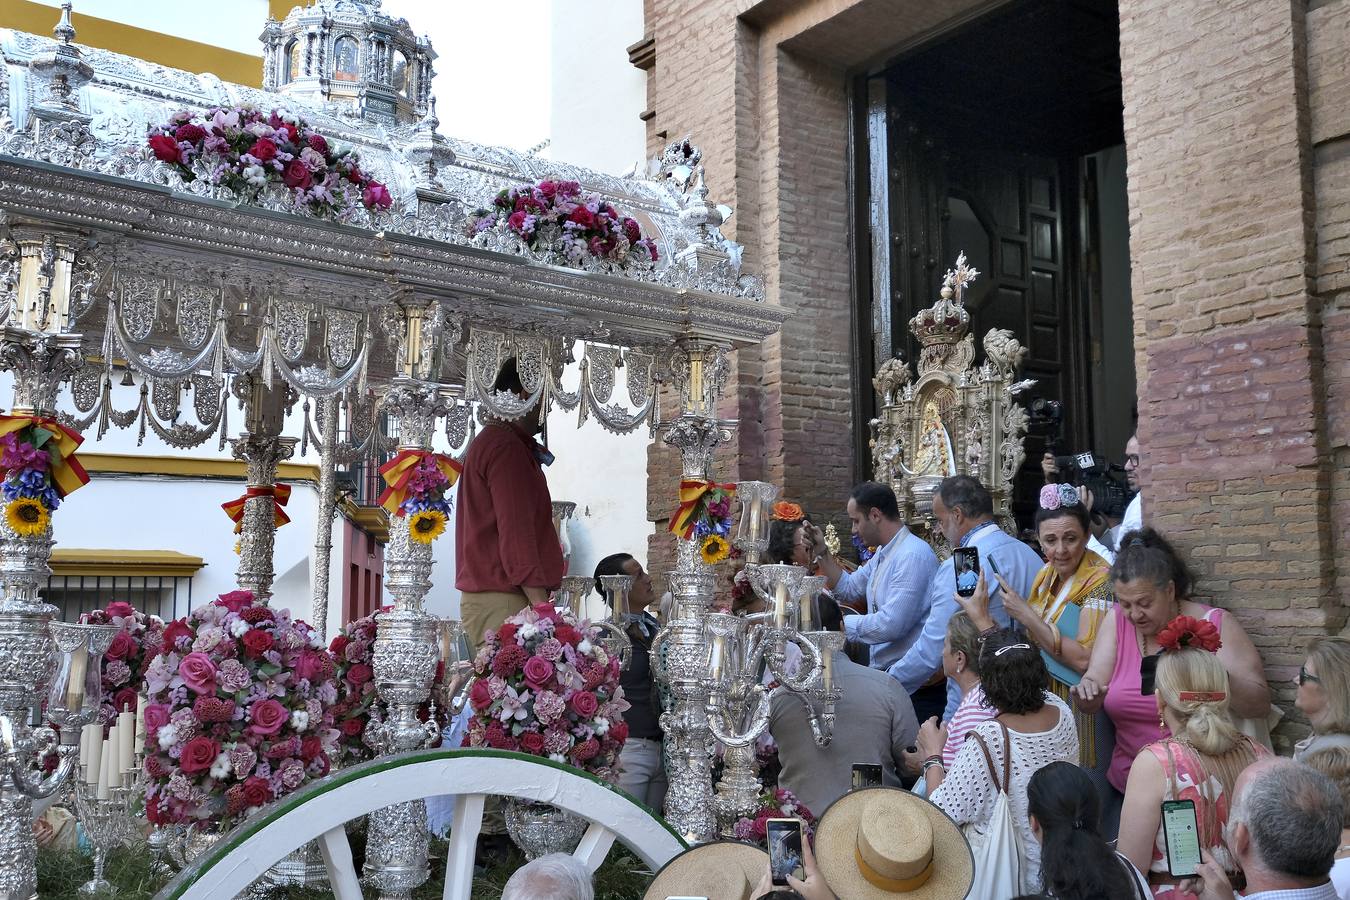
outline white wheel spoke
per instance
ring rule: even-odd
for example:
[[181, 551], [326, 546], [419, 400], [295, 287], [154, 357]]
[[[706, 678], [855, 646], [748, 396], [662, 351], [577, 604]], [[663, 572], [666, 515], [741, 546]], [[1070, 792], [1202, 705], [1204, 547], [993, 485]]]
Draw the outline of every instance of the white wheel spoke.
[[598, 822], [592, 822], [580, 841], [573, 855], [582, 862], [593, 872], [597, 870], [604, 861], [616, 838], [616, 834]]
[[461, 795], [457, 801], [453, 818], [447, 858], [443, 900], [470, 900], [477, 840], [481, 830], [485, 797], [481, 794]]
[[345, 826], [339, 826], [324, 833], [319, 839], [319, 848], [324, 861], [333, 894], [337, 900], [362, 900], [363, 895], [355, 869]]

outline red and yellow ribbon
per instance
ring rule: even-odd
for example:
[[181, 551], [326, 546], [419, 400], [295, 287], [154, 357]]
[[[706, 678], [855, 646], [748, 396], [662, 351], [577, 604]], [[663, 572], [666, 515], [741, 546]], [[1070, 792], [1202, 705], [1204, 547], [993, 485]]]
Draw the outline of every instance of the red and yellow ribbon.
[[241, 533], [246, 504], [249, 499], [267, 497], [272, 499], [274, 512], [274, 526], [279, 528], [290, 521], [289, 517], [282, 509], [288, 502], [292, 489], [289, 485], [280, 484], [272, 486], [248, 486], [244, 495], [232, 501], [222, 504], [223, 509], [235, 524], [234, 533]]
[[40, 417], [19, 415], [0, 415], [0, 436], [20, 431], [30, 426], [51, 432], [52, 436], [41, 448], [50, 455], [49, 473], [52, 484], [60, 497], [64, 497], [90, 481], [87, 472], [75, 457], [75, 453], [84, 438], [54, 420]]
[[735, 491], [735, 484], [720, 484], [704, 479], [683, 479], [680, 483], [679, 494], [680, 504], [668, 525], [670, 531], [687, 540], [691, 538], [698, 518], [698, 512], [706, 494], [713, 490], [718, 489], [731, 493]]
[[378, 498], [378, 503], [392, 515], [403, 516], [402, 505], [409, 495], [408, 485], [418, 464], [425, 459], [430, 459], [448, 480], [448, 486], [454, 486], [462, 470], [462, 465], [450, 457], [427, 450], [404, 449], [379, 468], [379, 472], [388, 486]]

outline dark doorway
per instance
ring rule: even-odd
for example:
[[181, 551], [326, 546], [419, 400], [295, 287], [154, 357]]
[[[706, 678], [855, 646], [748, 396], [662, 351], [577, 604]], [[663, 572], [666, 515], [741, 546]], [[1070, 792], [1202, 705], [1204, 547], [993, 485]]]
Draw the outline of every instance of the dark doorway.
[[[859, 363], [864, 385], [877, 364], [898, 352], [907, 360], [916, 360], [919, 346], [907, 329], [910, 317], [935, 301], [942, 276], [961, 250], [983, 274], [966, 299], [977, 346], [990, 327], [1010, 328], [1028, 349], [1023, 375], [1039, 382], [1029, 394], [1064, 404], [1064, 453], [1091, 450], [1119, 463], [1132, 426], [1134, 383], [1118, 19], [1116, 0], [1025, 0], [1006, 5], [961, 29], [907, 54], [854, 82], [857, 187], [859, 226], [871, 239], [857, 241], [860, 314]], [[1024, 524], [1034, 511], [1044, 434], [1032, 434], [1013, 507]]]

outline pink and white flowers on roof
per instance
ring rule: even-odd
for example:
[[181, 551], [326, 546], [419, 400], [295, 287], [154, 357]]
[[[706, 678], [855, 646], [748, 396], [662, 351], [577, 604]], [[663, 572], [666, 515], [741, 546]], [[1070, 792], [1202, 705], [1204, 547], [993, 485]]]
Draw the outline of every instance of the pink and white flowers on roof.
[[213, 109], [199, 113], [179, 111], [167, 123], [151, 128], [146, 139], [155, 158], [174, 167], [188, 182], [203, 176], [210, 184], [225, 187], [251, 202], [270, 183], [280, 184], [292, 193], [295, 207], [335, 221], [351, 221], [362, 209], [372, 212], [389, 209], [393, 202], [386, 186], [362, 170], [359, 157], [351, 148], [338, 148], [298, 116], [276, 109], [269, 114], [249, 106]]
[[328, 772], [340, 733], [333, 726], [332, 708], [337, 699], [334, 662], [309, 624], [291, 618], [289, 610], [275, 610], [258, 603], [248, 591], [234, 591], [166, 626], [161, 650], [145, 670], [149, 701], [144, 714], [147, 735], [145, 764], [147, 817], [155, 824], [234, 820]]
[[638, 220], [621, 212], [608, 200], [593, 194], [584, 194], [576, 181], [545, 179], [534, 185], [524, 185], [499, 191], [490, 208], [477, 210], [470, 220], [468, 231], [469, 237], [478, 238], [492, 231], [513, 235], [532, 250], [547, 251], [562, 265], [579, 266], [591, 258], [625, 267], [650, 266], [660, 257], [655, 242], [645, 235]]
[[607, 654], [598, 640], [598, 630], [545, 603], [523, 610], [487, 636], [487, 642], [473, 663], [477, 677], [470, 689], [469, 700], [473, 713], [464, 745], [517, 751], [550, 758], [611, 780], [615, 777], [614, 767], [629, 730], [621, 715], [628, 709], [619, 681], [620, 660]]

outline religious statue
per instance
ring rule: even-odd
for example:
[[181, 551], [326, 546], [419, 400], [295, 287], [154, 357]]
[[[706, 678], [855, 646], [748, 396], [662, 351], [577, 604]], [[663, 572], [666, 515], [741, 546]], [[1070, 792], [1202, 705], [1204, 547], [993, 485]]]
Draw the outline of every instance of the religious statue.
[[915, 452], [915, 466], [912, 470], [900, 463], [906, 475], [911, 477], [934, 476], [944, 477], [957, 474], [953, 459], [952, 447], [949, 435], [942, 421], [936, 400], [930, 396], [924, 404], [920, 424], [919, 437]]

